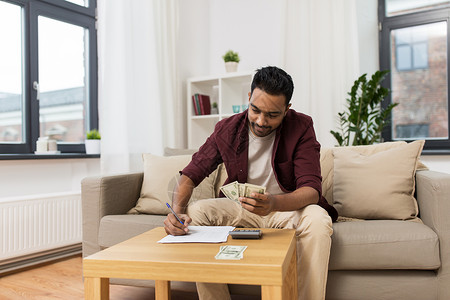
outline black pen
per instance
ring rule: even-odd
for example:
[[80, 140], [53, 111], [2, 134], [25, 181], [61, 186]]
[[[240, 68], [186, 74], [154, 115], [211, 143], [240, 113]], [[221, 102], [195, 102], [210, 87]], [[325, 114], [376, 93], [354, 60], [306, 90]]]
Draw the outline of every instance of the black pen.
[[177, 215], [169, 204], [170, 203], [166, 203], [167, 206], [171, 211], [180, 223], [184, 225], [184, 223], [182, 221]]

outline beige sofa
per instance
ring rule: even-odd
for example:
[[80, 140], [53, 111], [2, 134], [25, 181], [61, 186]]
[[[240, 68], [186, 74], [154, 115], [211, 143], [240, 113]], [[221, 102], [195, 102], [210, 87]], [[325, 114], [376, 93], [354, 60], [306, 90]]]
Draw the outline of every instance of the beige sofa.
[[[342, 218], [333, 225], [332, 243], [327, 288], [327, 299], [393, 299], [397, 300], [404, 299], [413, 300], [450, 299], [450, 219], [448, 215], [450, 211], [450, 175], [427, 170], [414, 171], [415, 187], [412, 191], [416, 197], [420, 219], [412, 217], [407, 220], [385, 219], [357, 220], [353, 217]], [[125, 174], [84, 178], [82, 183], [83, 233], [83, 256], [89, 255], [155, 227], [163, 226], [164, 214], [129, 214], [136, 213], [137, 202], [143, 199], [143, 182], [148, 181], [152, 164], [146, 164], [142, 173]], [[337, 190], [331, 187], [338, 181], [337, 175], [344, 170], [336, 170], [338, 156], [330, 149], [323, 149], [321, 155], [324, 195], [329, 198], [338, 195]], [[234, 285], [230, 287], [232, 293], [243, 294], [256, 294], [260, 292], [259, 287], [254, 286]], [[110, 282], [114, 283], [147, 286], [153, 286], [153, 281], [130, 281], [117, 279]], [[195, 283], [172, 283], [173, 289], [195, 291]], [[214, 182], [208, 182], [216, 191], [223, 179], [217, 175]], [[339, 208], [337, 198], [330, 202]], [[163, 168], [153, 171], [159, 174], [164, 172]], [[168, 165], [165, 161], [160, 165]], [[340, 207], [340, 213], [345, 211]], [[158, 158], [152, 157], [153, 162]]]

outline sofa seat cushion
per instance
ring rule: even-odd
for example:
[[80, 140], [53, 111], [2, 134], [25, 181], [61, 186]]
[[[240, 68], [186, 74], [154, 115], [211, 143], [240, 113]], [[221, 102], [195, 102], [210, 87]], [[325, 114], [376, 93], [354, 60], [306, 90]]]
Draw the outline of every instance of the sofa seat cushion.
[[165, 215], [107, 215], [102, 218], [100, 222], [98, 239], [99, 245], [103, 248], [109, 247], [138, 235], [154, 228], [164, 226], [163, 222], [166, 217]]
[[391, 220], [371, 220], [369, 221], [339, 222], [333, 224], [333, 230], [329, 269], [332, 270], [369, 270], [392, 269], [405, 269], [434, 270], [440, 268], [439, 242], [436, 233], [430, 228], [422, 223], [409, 221]]

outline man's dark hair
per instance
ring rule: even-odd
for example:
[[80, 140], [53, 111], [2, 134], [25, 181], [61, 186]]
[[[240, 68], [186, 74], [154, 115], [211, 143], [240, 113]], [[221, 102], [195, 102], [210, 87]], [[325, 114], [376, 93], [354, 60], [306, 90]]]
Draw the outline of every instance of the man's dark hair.
[[294, 87], [293, 82], [291, 76], [281, 69], [277, 67], [272, 66], [268, 66], [257, 70], [256, 74], [254, 75], [253, 80], [251, 86], [251, 94], [253, 94], [254, 89], [257, 88], [271, 95], [284, 95], [286, 99], [286, 106], [288, 105], [292, 97]]

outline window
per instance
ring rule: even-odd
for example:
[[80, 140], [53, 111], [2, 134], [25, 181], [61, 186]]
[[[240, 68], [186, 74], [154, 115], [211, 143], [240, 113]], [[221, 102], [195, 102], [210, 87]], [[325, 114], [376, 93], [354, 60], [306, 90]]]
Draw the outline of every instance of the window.
[[428, 38], [426, 30], [423, 26], [411, 27], [394, 30], [392, 42], [396, 49], [395, 57], [396, 59], [396, 67], [398, 71], [407, 71], [417, 69], [424, 69], [428, 67]]
[[40, 136], [57, 140], [59, 151], [69, 153], [84, 153], [85, 132], [98, 127], [97, 92], [97, 41], [95, 23], [96, 0], [79, 0], [75, 1], [55, 0], [0, 0], [0, 38], [1, 42], [0, 53], [0, 154], [28, 154], [36, 151], [36, 142]]
[[449, 29], [450, 1], [434, 0], [403, 1], [395, 0], [379, 0], [380, 42], [380, 69], [391, 71], [383, 84], [391, 90], [391, 92], [384, 106], [391, 102], [400, 103], [393, 109], [390, 124], [383, 133], [384, 140], [402, 140], [409, 141], [417, 139], [426, 139], [424, 153], [450, 153], [449, 124], [448, 73], [449, 65], [447, 56], [449, 47], [448, 34]]

